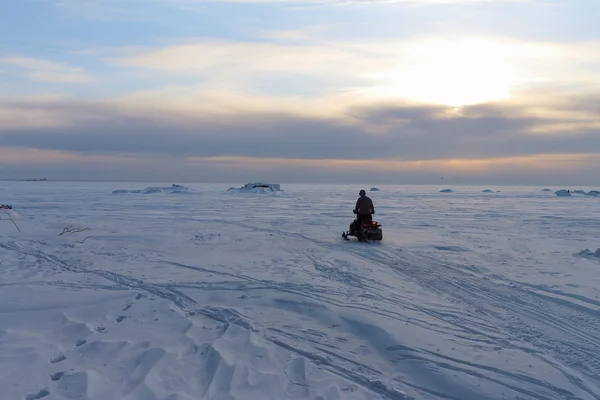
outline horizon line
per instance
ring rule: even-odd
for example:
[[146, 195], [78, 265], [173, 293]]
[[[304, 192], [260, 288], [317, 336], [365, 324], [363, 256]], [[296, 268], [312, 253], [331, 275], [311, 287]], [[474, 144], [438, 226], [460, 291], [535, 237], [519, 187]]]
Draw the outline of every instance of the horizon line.
[[[559, 186], [598, 187], [600, 184], [582, 183], [574, 183], [566, 184], [562, 183], [544, 184], [505, 183], [499, 184], [467, 183], [454, 183], [448, 182], [447, 185], [442, 185], [434, 183], [353, 183], [327, 182], [286, 182], [282, 181], [274, 182], [269, 182], [269, 180], [257, 180], [250, 182], [243, 182], [247, 183], [261, 182], [268, 183], [277, 183], [281, 185], [327, 185], [360, 186], [368, 186], [373, 187], [380, 186], [475, 186], [482, 187], [491, 186], [514, 187], [538, 187]], [[129, 180], [107, 179], [60, 179], [38, 178], [0, 178], [0, 182], [34, 182], [38, 183], [49, 182], [100, 183], [165, 183], [169, 182], [174, 183], [189, 183], [212, 184], [232, 184], [236, 183], [241, 184], [242, 180], [234, 182], [230, 181], [180, 180]]]

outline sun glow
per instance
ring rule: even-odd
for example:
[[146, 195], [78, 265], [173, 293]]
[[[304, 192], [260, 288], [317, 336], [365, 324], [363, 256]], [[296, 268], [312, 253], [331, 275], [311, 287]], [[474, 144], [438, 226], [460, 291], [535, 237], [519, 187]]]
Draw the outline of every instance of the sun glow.
[[367, 75], [379, 83], [367, 92], [376, 97], [401, 98], [428, 103], [440, 104], [457, 107], [510, 98], [510, 88], [517, 83], [516, 63], [510, 60], [511, 54], [509, 45], [482, 39], [464, 39], [460, 40], [437, 40], [417, 41], [401, 49], [396, 68]]

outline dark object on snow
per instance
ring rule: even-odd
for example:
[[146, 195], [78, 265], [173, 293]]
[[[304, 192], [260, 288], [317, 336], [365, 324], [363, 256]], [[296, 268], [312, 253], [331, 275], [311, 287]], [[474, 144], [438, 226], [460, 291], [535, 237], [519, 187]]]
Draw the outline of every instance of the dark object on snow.
[[184, 188], [184, 186], [177, 184], [172, 184], [172, 187], [175, 188]]
[[12, 205], [0, 205], [0, 209], [12, 210], [13, 209]]

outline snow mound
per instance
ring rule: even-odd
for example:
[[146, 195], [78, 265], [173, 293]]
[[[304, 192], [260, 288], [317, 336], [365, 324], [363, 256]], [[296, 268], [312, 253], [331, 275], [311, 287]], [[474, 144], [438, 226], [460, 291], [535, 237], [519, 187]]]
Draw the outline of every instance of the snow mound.
[[375, 187], [373, 187], [369, 189], [371, 190], [369, 191], [380, 191], [380, 189]]
[[259, 182], [254, 183], [248, 183], [243, 186], [239, 188], [230, 187], [227, 191], [239, 192], [244, 193], [271, 193], [282, 192], [281, 187], [280, 189], [280, 184], [274, 184]]
[[600, 191], [593, 190], [589, 192], [586, 194], [589, 196], [600, 196]]
[[444, 189], [440, 190], [440, 193], [453, 193], [453, 190], [451, 189]]
[[562, 189], [557, 191], [554, 193], [558, 196], [571, 196], [571, 192], [570, 191], [565, 189]]
[[134, 189], [132, 190], [122, 189], [115, 190], [111, 193], [116, 194], [142, 194], [165, 193], [189, 193], [190, 189], [186, 187], [181, 185], [174, 184], [169, 187], [150, 187], [143, 189]]

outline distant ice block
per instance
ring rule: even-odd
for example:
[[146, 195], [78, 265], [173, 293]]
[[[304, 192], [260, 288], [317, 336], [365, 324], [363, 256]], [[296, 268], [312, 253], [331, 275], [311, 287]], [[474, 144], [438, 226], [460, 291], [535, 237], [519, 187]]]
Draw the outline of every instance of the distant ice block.
[[486, 189], [481, 192], [483, 193], [493, 193], [493, 190], [487, 189]]
[[255, 183], [248, 183], [243, 186], [239, 188], [231, 187], [227, 190], [229, 191], [247, 193], [269, 193], [282, 192], [281, 187], [280, 189], [280, 184], [267, 183], [261, 182], [257, 182]]
[[453, 190], [451, 189], [444, 189], [440, 190], [440, 193], [453, 193]]
[[551, 189], [546, 188], [541, 191], [543, 192], [551, 192]]
[[600, 191], [592, 190], [586, 194], [589, 196], [600, 196]]
[[370, 191], [379, 191], [380, 189], [376, 187], [372, 187], [371, 189], [370, 187]]
[[595, 252], [593, 252], [588, 249], [583, 250], [577, 254], [581, 257], [582, 257], [590, 259], [600, 259], [600, 248], [597, 248]]
[[558, 196], [571, 196], [571, 192], [570, 191], [565, 189], [562, 189], [557, 191], [554, 193]]

